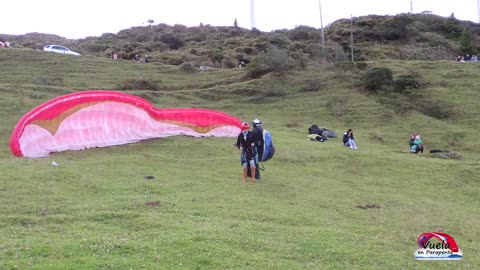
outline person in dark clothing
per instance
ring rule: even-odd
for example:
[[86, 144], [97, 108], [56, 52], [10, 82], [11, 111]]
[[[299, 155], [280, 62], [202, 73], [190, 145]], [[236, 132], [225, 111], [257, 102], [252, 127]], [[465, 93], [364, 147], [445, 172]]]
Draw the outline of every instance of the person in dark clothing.
[[358, 148], [355, 141], [352, 129], [348, 129], [347, 132], [344, 133], [343, 137], [343, 141], [344, 145], [351, 148], [352, 149], [358, 150]]
[[318, 127], [318, 125], [314, 124], [308, 128], [308, 132], [309, 134], [308, 138], [311, 140], [323, 142], [328, 140], [328, 138], [324, 135], [327, 133], [327, 129]]
[[417, 154], [420, 152], [421, 153], [423, 153], [424, 150], [422, 138], [421, 140], [420, 135], [416, 134], [412, 146], [411, 144], [410, 152]]
[[243, 122], [241, 128], [242, 132], [238, 135], [237, 140], [236, 146], [241, 152], [241, 158], [243, 173], [243, 182], [247, 184], [248, 171], [248, 167], [250, 167], [250, 171], [252, 178], [252, 182], [255, 183], [256, 181], [255, 177], [256, 171], [256, 150], [254, 141], [254, 137], [253, 133], [249, 131], [249, 125], [247, 122]]
[[259, 119], [254, 119], [252, 122], [253, 126], [252, 133], [254, 137], [254, 142], [257, 149], [257, 152], [260, 157], [263, 155], [263, 147], [262, 147], [264, 143], [263, 132], [263, 130], [261, 122]]
[[[264, 141], [262, 124], [260, 120], [255, 118], [252, 122], [252, 133], [254, 138], [254, 142], [257, 153], [258, 158], [261, 159], [263, 155], [264, 149]], [[256, 171], [255, 177], [257, 180], [260, 179], [260, 170], [256, 170], [255, 173]], [[250, 170], [249, 172], [248, 171], [250, 177]]]
[[414, 143], [416, 134], [415, 136], [415, 134], [411, 134], [409, 143], [410, 147], [411, 150], [412, 146], [416, 143]]

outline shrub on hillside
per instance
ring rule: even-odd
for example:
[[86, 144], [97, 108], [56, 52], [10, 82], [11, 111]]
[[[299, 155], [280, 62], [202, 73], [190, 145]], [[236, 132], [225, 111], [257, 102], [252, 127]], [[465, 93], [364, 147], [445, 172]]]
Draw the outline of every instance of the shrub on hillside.
[[180, 69], [182, 71], [186, 73], [192, 73], [196, 71], [196, 68], [194, 64], [185, 62], [186, 63], [181, 64]]
[[251, 63], [246, 66], [248, 71], [247, 76], [251, 78], [259, 78], [267, 73], [274, 72], [278, 74], [284, 74], [292, 67], [289, 65], [287, 51], [276, 48], [271, 48], [267, 53], [263, 53], [256, 57]]
[[393, 81], [393, 85], [394, 91], [398, 92], [402, 92], [407, 89], [416, 89], [420, 88], [421, 84], [422, 84], [418, 78], [419, 77], [412, 74], [408, 74], [410, 75], [399, 75], [397, 79]]
[[472, 33], [469, 28], [464, 28], [461, 33], [460, 38], [460, 50], [464, 53], [472, 54], [474, 52], [473, 47], [474, 41]]
[[283, 35], [275, 34], [269, 38], [269, 42], [274, 46], [280, 48], [284, 48], [284, 49], [288, 48], [289, 42], [290, 44], [289, 40]]
[[458, 37], [460, 36], [463, 29], [463, 28], [459, 21], [455, 17], [453, 12], [450, 16], [444, 23], [445, 28], [448, 34], [453, 37]]
[[313, 78], [315, 79], [310, 79], [306, 81], [304, 86], [301, 91], [306, 92], [315, 92], [321, 90], [324, 85], [321, 79], [319, 78]]
[[411, 17], [411, 16], [403, 14], [404, 15], [400, 15], [394, 16], [386, 21], [385, 24], [389, 29], [383, 33], [386, 40], [400, 40], [408, 38], [409, 30], [408, 26], [414, 21]]
[[176, 50], [183, 46], [185, 42], [184, 39], [179, 36], [169, 33], [161, 35], [160, 40], [161, 41], [166, 44], [170, 47], [170, 49]]
[[308, 55], [300, 50], [299, 50], [290, 54], [291, 57], [295, 60], [296, 64], [301, 70], [305, 70], [307, 67], [310, 59]]
[[388, 68], [371, 68], [366, 71], [362, 78], [364, 84], [364, 88], [375, 93], [382, 92], [388, 92], [393, 82], [393, 76], [392, 71]]
[[265, 63], [263, 61], [257, 60], [258, 61], [253, 60], [247, 67], [247, 77], [254, 79], [260, 78], [261, 77], [266, 74], [270, 73], [272, 71], [270, 67]]

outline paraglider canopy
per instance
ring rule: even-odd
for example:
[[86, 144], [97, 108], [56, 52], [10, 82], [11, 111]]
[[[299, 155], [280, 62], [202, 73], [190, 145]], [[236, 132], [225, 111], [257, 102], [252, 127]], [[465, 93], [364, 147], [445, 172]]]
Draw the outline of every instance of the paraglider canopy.
[[41, 157], [46, 156], [50, 153], [68, 150], [78, 150], [95, 147], [102, 147], [136, 142], [147, 139], [158, 138], [177, 135], [185, 135], [199, 137], [207, 136], [224, 137], [236, 137], [240, 131], [241, 122], [237, 118], [222, 112], [212, 110], [196, 108], [180, 108], [158, 109], [144, 99], [133, 95], [115, 91], [91, 90], [92, 91], [77, 92], [55, 98], [35, 108], [23, 116], [14, 128], [10, 141], [10, 149], [15, 156], [34, 157]]

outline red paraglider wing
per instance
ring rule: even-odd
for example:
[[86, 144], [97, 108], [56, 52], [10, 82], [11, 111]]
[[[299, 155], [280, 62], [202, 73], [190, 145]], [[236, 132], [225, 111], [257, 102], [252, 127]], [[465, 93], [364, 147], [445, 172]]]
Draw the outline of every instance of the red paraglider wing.
[[177, 135], [231, 137], [237, 136], [240, 131], [241, 122], [235, 117], [218, 111], [194, 108], [182, 108], [158, 109], [142, 98], [132, 95], [114, 91], [91, 90], [64, 95], [51, 100], [35, 108], [21, 118], [14, 129], [10, 141], [10, 149], [15, 156], [36, 157], [46, 156], [50, 153], [68, 150], [77, 150], [94, 147], [101, 147], [129, 143], [147, 139], [164, 137]]

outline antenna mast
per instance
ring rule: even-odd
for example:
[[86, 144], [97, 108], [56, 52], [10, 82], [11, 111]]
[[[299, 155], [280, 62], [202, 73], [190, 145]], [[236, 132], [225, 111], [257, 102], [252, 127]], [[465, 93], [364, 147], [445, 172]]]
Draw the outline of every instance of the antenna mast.
[[251, 29], [252, 29], [256, 28], [255, 21], [255, 0], [250, 0], [250, 17]]
[[350, 39], [351, 45], [351, 62], [354, 62], [354, 45], [353, 28], [353, 15], [351, 15], [351, 20], [350, 25], [351, 35]]
[[325, 41], [323, 25], [322, 16], [321, 4], [321, 0], [319, 0], [319, 8], [320, 18], [321, 34], [322, 44], [324, 51], [325, 49]]
[[478, 19], [478, 23], [480, 23], [480, 0], [477, 0], [477, 7]]

